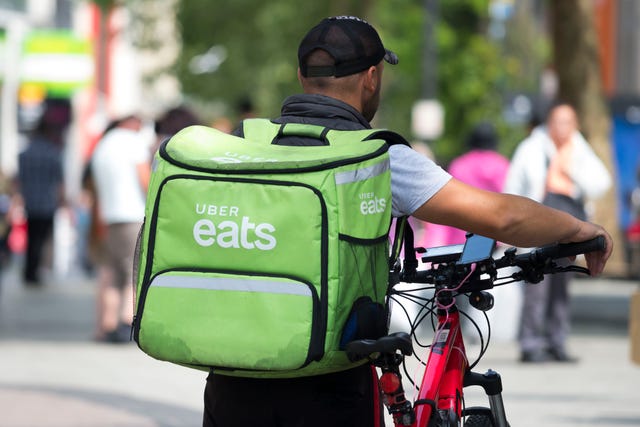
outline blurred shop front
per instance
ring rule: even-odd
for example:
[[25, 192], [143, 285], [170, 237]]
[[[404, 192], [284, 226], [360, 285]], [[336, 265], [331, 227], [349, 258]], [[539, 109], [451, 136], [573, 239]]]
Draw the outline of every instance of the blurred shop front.
[[[126, 38], [126, 20], [117, 8], [103, 10], [93, 2], [69, 0], [26, 0], [0, 3], [0, 175], [10, 180], [17, 171], [17, 155], [25, 148], [28, 135], [40, 118], [46, 105], [55, 109], [57, 117], [68, 125], [64, 149], [66, 196], [72, 207], [62, 211], [56, 221], [54, 240], [54, 269], [64, 273], [73, 262], [75, 246], [77, 242], [74, 205], [80, 194], [82, 172], [93, 148], [109, 119], [123, 111], [133, 108], [140, 98], [136, 86], [140, 80], [130, 42]], [[14, 240], [15, 249], [19, 252], [21, 239], [18, 235]], [[16, 224], [16, 230], [21, 230], [20, 224]]]
[[628, 96], [617, 96], [611, 101], [612, 124], [612, 134], [613, 150], [615, 155], [616, 167], [618, 211], [621, 234], [625, 240], [623, 246], [629, 271], [628, 272], [631, 277], [640, 279], [640, 96]]

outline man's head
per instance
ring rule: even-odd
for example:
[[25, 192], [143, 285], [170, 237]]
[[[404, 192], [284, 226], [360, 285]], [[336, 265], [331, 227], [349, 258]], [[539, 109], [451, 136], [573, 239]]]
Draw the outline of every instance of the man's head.
[[117, 127], [123, 128], [135, 131], [137, 132], [141, 130], [143, 123], [143, 121], [140, 116], [134, 114], [128, 115], [122, 118], [118, 122]]
[[298, 52], [299, 68], [299, 78], [305, 92], [322, 94], [334, 97], [350, 104], [363, 113], [367, 121], [372, 119], [378, 107], [383, 65], [382, 60], [395, 65], [399, 60], [394, 53], [385, 49], [376, 30], [367, 22], [356, 17], [340, 16], [325, 19], [309, 31], [300, 44]]
[[470, 149], [487, 150], [496, 150], [498, 143], [498, 136], [495, 127], [489, 122], [483, 121], [474, 126], [467, 139], [467, 144]]
[[574, 109], [570, 104], [561, 102], [554, 105], [550, 111], [547, 120], [547, 128], [549, 136], [558, 147], [570, 142], [573, 136], [574, 132], [578, 130], [578, 122], [576, 113]]

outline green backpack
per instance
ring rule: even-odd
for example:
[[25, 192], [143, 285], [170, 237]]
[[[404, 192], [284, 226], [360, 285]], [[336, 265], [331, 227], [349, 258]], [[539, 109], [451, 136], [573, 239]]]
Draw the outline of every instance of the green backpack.
[[[388, 234], [391, 221], [391, 195], [388, 144], [402, 137], [380, 130], [336, 131], [319, 126], [296, 124], [276, 124], [264, 119], [251, 119], [244, 122], [244, 139], [197, 125], [184, 129], [163, 144], [156, 155], [147, 200], [145, 222], [140, 234], [136, 265], [136, 298], [133, 334], [140, 348], [152, 357], [195, 368], [215, 369], [217, 373], [253, 377], [292, 377], [334, 372], [355, 366], [341, 349], [351, 339], [376, 338], [387, 333], [386, 295], [389, 278], [389, 255]], [[272, 144], [278, 138], [293, 135], [323, 140], [320, 146], [285, 146]]]

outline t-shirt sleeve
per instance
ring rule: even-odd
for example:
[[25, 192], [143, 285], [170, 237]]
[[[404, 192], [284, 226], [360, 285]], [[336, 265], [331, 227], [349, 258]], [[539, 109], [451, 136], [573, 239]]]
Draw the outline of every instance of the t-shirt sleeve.
[[389, 150], [391, 171], [392, 201], [392, 215], [396, 217], [410, 215], [414, 212], [434, 195], [451, 179], [451, 175], [427, 157], [404, 145], [392, 145]]

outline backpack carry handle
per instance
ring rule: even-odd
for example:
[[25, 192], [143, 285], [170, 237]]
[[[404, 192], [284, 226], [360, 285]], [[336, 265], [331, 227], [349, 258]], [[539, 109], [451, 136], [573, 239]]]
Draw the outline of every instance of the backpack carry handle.
[[329, 128], [321, 126], [295, 123], [287, 123], [281, 125], [279, 129], [276, 137], [272, 142], [272, 144], [282, 137], [287, 137], [291, 136], [298, 137], [303, 137], [316, 139], [322, 141], [324, 145], [331, 145], [327, 138], [327, 135], [330, 130]]

